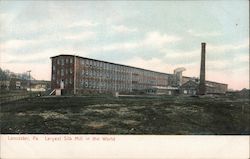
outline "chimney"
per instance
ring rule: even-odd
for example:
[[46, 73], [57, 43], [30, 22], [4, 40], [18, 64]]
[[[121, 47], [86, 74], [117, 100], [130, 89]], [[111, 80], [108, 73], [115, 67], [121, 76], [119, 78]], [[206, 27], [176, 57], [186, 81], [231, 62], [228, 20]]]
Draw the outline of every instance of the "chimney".
[[206, 43], [201, 43], [201, 59], [200, 74], [200, 79], [199, 88], [199, 92], [198, 90], [199, 95], [204, 95], [206, 93], [205, 80], [205, 61], [206, 47]]

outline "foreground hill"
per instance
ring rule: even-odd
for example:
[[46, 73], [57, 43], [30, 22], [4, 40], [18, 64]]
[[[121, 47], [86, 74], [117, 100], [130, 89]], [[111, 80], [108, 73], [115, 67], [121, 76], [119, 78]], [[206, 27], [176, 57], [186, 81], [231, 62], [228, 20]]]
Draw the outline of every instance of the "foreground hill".
[[1, 133], [4, 134], [8, 133], [13, 134], [19, 133], [38, 134], [155, 134], [174, 135], [183, 134], [187, 135], [194, 134], [250, 134], [249, 123], [249, 117], [250, 111], [248, 98], [217, 97], [217, 98], [206, 97], [202, 98], [194, 97], [153, 97], [149, 98], [145, 97], [138, 98], [132, 97], [125, 97], [119, 98], [103, 96], [97, 96], [95, 97], [44, 97], [28, 98], [17, 101], [6, 103], [1, 105]]

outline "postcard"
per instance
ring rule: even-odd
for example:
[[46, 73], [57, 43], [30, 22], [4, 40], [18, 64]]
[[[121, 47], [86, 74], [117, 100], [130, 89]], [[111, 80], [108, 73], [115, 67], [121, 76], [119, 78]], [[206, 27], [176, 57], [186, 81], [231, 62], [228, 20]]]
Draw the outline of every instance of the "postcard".
[[249, 159], [250, 127], [249, 118], [250, 114], [249, 83], [249, 1], [8, 1], [2, 0], [0, 4], [0, 109], [1, 142], [0, 158], [7, 159], [62, 158], [114, 158], [118, 159], [133, 158], [137, 159], [146, 158], [206, 159], [210, 158], [221, 159]]

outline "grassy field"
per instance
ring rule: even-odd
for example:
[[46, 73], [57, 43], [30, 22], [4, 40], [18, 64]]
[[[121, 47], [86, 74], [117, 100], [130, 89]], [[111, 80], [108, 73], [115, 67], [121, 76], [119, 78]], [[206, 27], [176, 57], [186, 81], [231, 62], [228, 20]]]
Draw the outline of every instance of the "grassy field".
[[202, 98], [194, 97], [186, 97], [178, 96], [144, 98], [126, 97], [118, 98], [112, 97], [91, 96], [87, 97], [42, 97], [28, 98], [3, 104], [1, 104], [1, 110], [0, 114], [1, 122], [1, 133], [4, 134], [92, 134], [151, 134], [174, 135], [185, 134], [183, 135], [198, 134], [204, 135], [209, 134], [250, 134], [249, 121], [250, 112], [249, 99], [244, 99], [224, 97], [211, 98], [207, 97]]

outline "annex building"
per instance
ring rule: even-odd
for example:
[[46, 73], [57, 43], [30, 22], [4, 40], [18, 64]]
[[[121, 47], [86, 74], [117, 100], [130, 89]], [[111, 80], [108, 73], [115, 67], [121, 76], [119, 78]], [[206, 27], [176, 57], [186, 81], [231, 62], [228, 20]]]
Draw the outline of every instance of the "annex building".
[[[187, 94], [194, 94], [197, 86], [196, 84], [188, 84], [189, 81], [194, 81], [194, 79], [190, 77], [183, 77], [176, 73], [172, 74], [163, 73], [119, 64], [98, 60], [83, 57], [72, 55], [60, 55], [51, 57], [52, 63], [51, 86], [52, 90], [60, 89], [66, 94], [73, 94], [96, 93], [113, 93], [117, 92], [121, 93], [154, 93], [161, 92], [161, 94], [172, 94], [177, 92]], [[206, 84], [209, 88], [207, 93], [225, 93], [227, 90], [227, 84], [219, 83], [210, 81], [206, 81]], [[185, 87], [180, 87], [183, 85]], [[197, 81], [193, 83], [197, 83]]]

